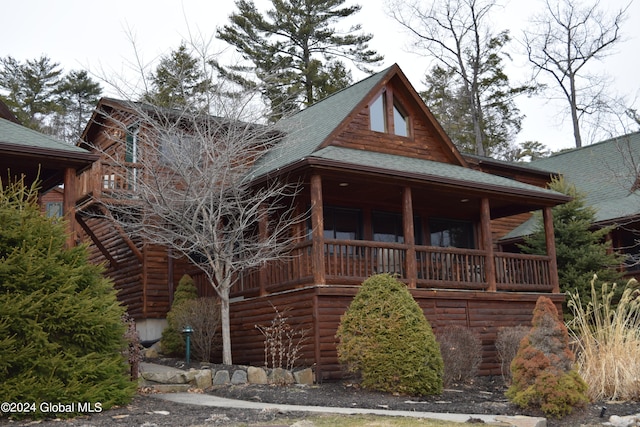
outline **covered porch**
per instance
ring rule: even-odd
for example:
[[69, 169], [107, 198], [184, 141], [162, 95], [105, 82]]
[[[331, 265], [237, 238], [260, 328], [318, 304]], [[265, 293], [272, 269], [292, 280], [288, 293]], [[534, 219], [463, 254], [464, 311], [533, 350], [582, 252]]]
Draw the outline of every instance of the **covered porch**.
[[[449, 184], [410, 181], [394, 182], [378, 177], [336, 174], [333, 170], [308, 175], [299, 205], [309, 207], [310, 219], [307, 225], [295, 231], [299, 241], [288, 256], [240, 276], [231, 293], [232, 298], [249, 298], [312, 285], [359, 285], [372, 274], [387, 273], [395, 275], [411, 289], [441, 289], [451, 290], [559, 293], [551, 207], [559, 201], [533, 199], [524, 192], [516, 195], [505, 194], [493, 189], [483, 192]], [[502, 217], [542, 209], [547, 247], [547, 255], [530, 255], [497, 251], [495, 225]]]

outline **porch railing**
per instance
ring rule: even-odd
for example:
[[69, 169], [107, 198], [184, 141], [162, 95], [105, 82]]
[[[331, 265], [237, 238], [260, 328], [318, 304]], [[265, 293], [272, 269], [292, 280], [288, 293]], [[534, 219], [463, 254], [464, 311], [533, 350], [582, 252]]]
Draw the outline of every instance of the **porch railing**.
[[[327, 284], [344, 285], [357, 285], [373, 274], [386, 272], [394, 275], [404, 282], [408, 282], [411, 276], [415, 277], [417, 288], [488, 290], [487, 262], [495, 262], [496, 288], [500, 291], [525, 291], [552, 292], [553, 288], [550, 275], [550, 258], [545, 256], [495, 252], [493, 260], [489, 260], [486, 252], [481, 250], [422, 246], [415, 246], [416, 270], [412, 275], [407, 270], [407, 256], [408, 246], [403, 244], [365, 241], [325, 240], [324, 245], [324, 275]], [[263, 268], [244, 273], [232, 290], [233, 295], [256, 295], [261, 291], [266, 293], [290, 289], [297, 286], [313, 284], [312, 242], [308, 241], [298, 245], [286, 259], [266, 264]]]

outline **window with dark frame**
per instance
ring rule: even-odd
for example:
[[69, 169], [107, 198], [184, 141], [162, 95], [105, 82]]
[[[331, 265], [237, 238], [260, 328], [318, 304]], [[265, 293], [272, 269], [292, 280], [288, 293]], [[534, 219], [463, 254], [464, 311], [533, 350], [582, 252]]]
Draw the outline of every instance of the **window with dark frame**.
[[452, 247], [470, 249], [474, 249], [475, 245], [473, 229], [473, 223], [469, 221], [432, 218], [429, 221], [430, 245], [440, 247]]

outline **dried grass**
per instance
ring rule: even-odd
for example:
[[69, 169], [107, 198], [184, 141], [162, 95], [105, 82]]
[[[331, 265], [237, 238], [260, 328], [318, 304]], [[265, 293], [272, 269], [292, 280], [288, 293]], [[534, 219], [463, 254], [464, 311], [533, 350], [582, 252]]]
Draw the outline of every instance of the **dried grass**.
[[638, 400], [640, 396], [640, 327], [640, 295], [637, 282], [633, 279], [627, 283], [621, 298], [617, 303], [613, 299], [616, 285], [603, 284], [600, 294], [596, 291], [595, 276], [591, 283], [592, 301], [583, 308], [578, 293], [570, 295], [568, 305], [573, 312], [574, 318], [569, 324], [570, 333], [575, 341], [579, 373], [588, 385], [588, 394], [591, 400]]

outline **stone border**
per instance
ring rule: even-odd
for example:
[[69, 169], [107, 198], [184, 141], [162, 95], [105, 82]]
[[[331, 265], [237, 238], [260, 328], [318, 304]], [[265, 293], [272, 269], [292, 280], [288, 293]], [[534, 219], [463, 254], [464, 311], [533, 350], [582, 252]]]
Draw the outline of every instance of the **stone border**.
[[295, 371], [290, 371], [280, 368], [270, 369], [248, 366], [232, 366], [216, 369], [210, 366], [205, 365], [198, 369], [191, 369], [187, 371], [169, 367], [163, 369], [145, 372], [141, 371], [142, 386], [152, 387], [161, 392], [185, 391], [190, 387], [201, 389], [231, 385], [258, 384], [266, 384], [289, 385], [293, 384], [310, 385], [314, 383], [314, 374], [312, 369], [308, 368]]

